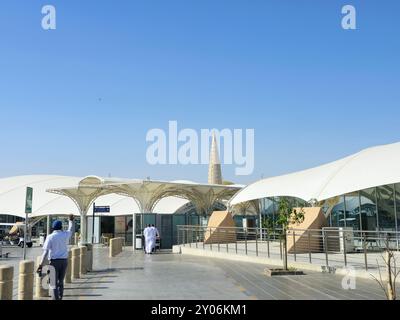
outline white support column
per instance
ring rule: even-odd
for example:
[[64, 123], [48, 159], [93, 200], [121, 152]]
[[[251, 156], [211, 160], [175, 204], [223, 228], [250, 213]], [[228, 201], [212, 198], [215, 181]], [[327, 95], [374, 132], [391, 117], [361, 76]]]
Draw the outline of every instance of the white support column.
[[133, 245], [132, 243], [133, 249], [134, 254], [136, 251], [136, 213], [133, 213], [132, 226], [132, 239]]
[[81, 243], [87, 243], [87, 217], [86, 213], [82, 210], [81, 209], [80, 215], [80, 219], [81, 219], [80, 223], [80, 227]]
[[50, 235], [51, 231], [51, 225], [50, 221], [51, 217], [49, 214], [47, 217], [47, 227], [46, 234], [47, 236]]

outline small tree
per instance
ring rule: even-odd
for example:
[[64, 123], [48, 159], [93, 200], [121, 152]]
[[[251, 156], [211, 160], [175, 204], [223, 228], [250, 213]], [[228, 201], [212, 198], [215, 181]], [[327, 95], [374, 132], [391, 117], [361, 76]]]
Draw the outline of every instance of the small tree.
[[279, 209], [277, 223], [279, 225], [282, 227], [283, 251], [283, 266], [284, 270], [288, 270], [287, 253], [287, 232], [289, 225], [294, 224], [301, 224], [304, 220], [304, 215], [305, 213], [302, 207], [300, 210], [295, 209], [290, 203], [287, 198], [281, 197], [279, 203]]
[[390, 247], [389, 237], [387, 237], [385, 242], [386, 246], [384, 254], [382, 257], [386, 266], [386, 270], [387, 276], [386, 281], [383, 281], [380, 266], [378, 260], [377, 261], [379, 273], [379, 279], [372, 275], [373, 279], [378, 283], [384, 292], [388, 300], [396, 300], [396, 285], [397, 277], [399, 276], [400, 272], [397, 268], [397, 263], [396, 258], [393, 251]]
[[265, 229], [267, 233], [266, 235], [268, 239], [272, 233], [273, 235], [274, 229], [274, 222], [272, 218], [267, 216], [265, 217], [263, 217], [262, 220], [261, 226], [264, 231]]

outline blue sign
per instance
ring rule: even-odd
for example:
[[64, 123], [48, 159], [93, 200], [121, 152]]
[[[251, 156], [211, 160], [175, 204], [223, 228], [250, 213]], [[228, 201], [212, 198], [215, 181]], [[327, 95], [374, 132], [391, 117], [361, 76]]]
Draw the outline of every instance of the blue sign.
[[108, 206], [95, 206], [94, 208], [94, 212], [97, 213], [110, 213], [110, 207]]

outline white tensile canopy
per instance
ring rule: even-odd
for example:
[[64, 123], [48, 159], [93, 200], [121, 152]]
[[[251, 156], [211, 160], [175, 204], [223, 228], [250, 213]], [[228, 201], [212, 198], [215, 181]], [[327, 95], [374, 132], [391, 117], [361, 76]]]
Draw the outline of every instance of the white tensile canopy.
[[[86, 216], [91, 205], [97, 198], [110, 194], [117, 194], [132, 198], [137, 204], [141, 213], [153, 213], [156, 207], [162, 199], [174, 197], [182, 198], [192, 202], [195, 206], [199, 213], [207, 214], [211, 214], [215, 202], [229, 199], [244, 186], [232, 185], [227, 186], [223, 185], [200, 184], [188, 181], [177, 181], [173, 182], [135, 179], [130, 180], [114, 179], [105, 179], [94, 176], [88, 176], [80, 181], [72, 187], [65, 187], [51, 188], [46, 191], [70, 198], [75, 203], [79, 210], [81, 218], [81, 233], [82, 241], [86, 242]], [[133, 214], [133, 225], [136, 225], [136, 214]], [[133, 239], [137, 238], [133, 227]]]
[[25, 217], [25, 205], [26, 187], [33, 187], [33, 202], [32, 213], [29, 217], [35, 217], [51, 215], [80, 215], [81, 219], [82, 239], [86, 241], [86, 217], [90, 212], [91, 205], [95, 202], [97, 206], [110, 206], [110, 215], [116, 216], [121, 215], [133, 215], [134, 220], [137, 213], [173, 213], [186, 204], [191, 201], [201, 213], [208, 214], [212, 212], [213, 204], [218, 201], [226, 201], [244, 186], [234, 185], [227, 186], [219, 185], [201, 184], [189, 181], [178, 181], [172, 182], [148, 180], [111, 178], [107, 179], [95, 176], [89, 176], [84, 178], [46, 175], [34, 175], [0, 179], [0, 213]]
[[[33, 200], [33, 212], [28, 217], [37, 217], [51, 215], [60, 216], [73, 214], [79, 217], [80, 211], [73, 201], [64, 196], [47, 192], [48, 189], [55, 188], [69, 187], [74, 185], [78, 185], [82, 178], [74, 177], [47, 175], [27, 175], [0, 179], [0, 214], [13, 215], [25, 218], [25, 205], [26, 187], [31, 187], [34, 189]], [[139, 214], [140, 210], [136, 202], [131, 198], [116, 194], [107, 194], [96, 199], [96, 206], [110, 206], [110, 213], [104, 214], [96, 213], [96, 215], [118, 216], [127, 215], [132, 215], [133, 211]], [[166, 197], [158, 202], [153, 211], [155, 213], [159, 213], [172, 214], [188, 202], [188, 200], [176, 197]]]
[[249, 201], [269, 197], [276, 197], [281, 196], [296, 197], [308, 201], [316, 200], [320, 201], [351, 192], [366, 189], [372, 187], [396, 183], [400, 183], [400, 143], [396, 143], [369, 148], [350, 156], [318, 167], [281, 176], [264, 179], [250, 185], [238, 192], [229, 202], [230, 206]]

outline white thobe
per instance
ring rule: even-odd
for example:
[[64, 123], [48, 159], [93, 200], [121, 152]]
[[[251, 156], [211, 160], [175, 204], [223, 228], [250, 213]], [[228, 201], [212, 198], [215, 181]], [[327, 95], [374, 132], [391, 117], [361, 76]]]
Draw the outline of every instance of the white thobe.
[[158, 236], [158, 232], [157, 228], [153, 227], [149, 228], [151, 229], [151, 236], [152, 251], [155, 248], [156, 244], [156, 240]]
[[151, 241], [151, 234], [152, 236], [151, 228], [147, 227], [144, 230], [145, 244], [145, 251], [146, 253], [150, 253], [152, 252]]

